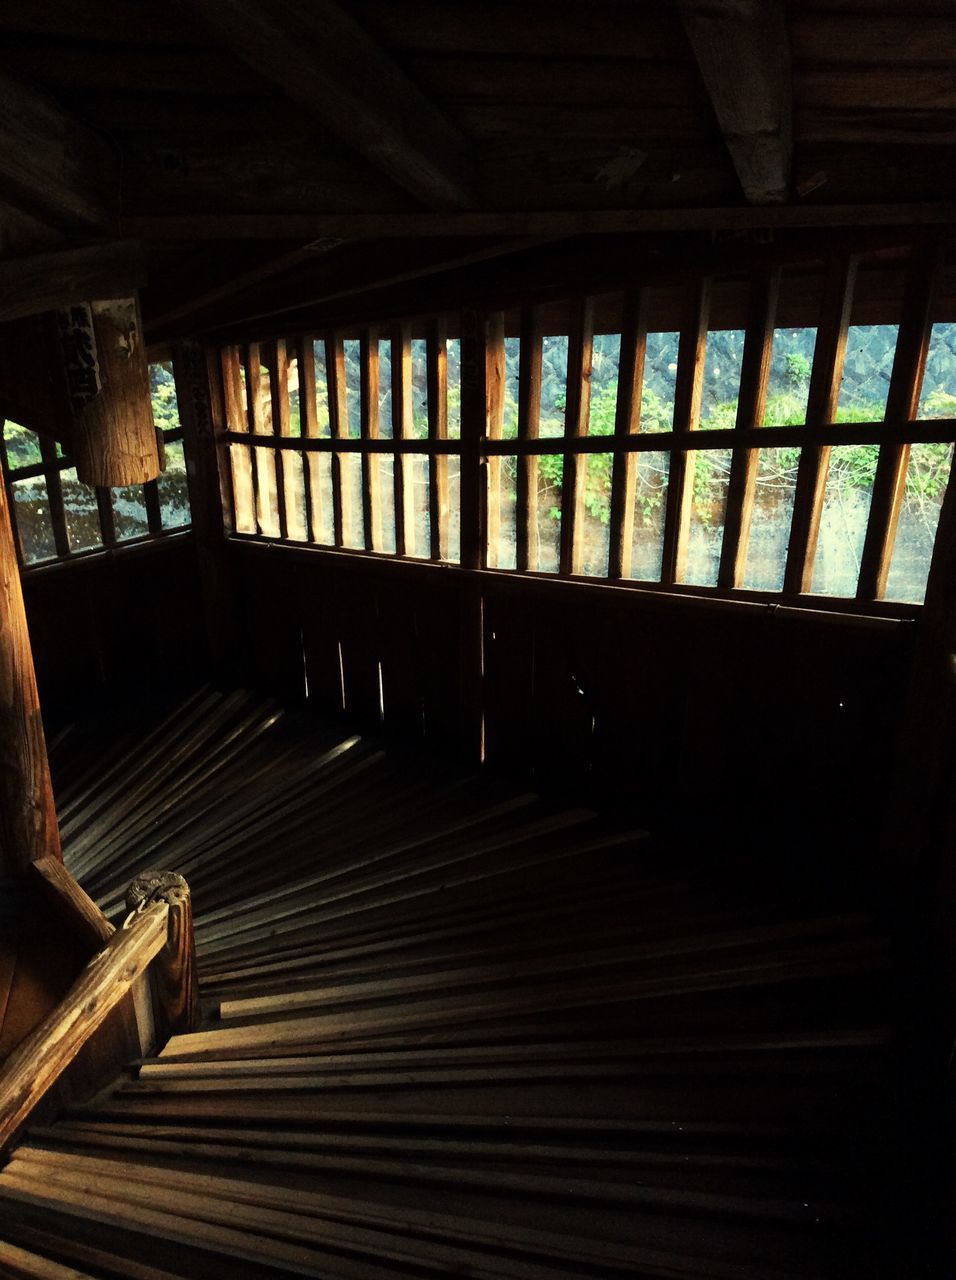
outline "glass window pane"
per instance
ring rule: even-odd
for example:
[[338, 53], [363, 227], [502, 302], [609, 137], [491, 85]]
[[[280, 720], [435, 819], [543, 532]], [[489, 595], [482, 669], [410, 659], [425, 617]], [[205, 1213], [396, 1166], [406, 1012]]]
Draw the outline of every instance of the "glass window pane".
[[771, 364], [763, 421], [764, 426], [805, 425], [810, 378], [817, 332], [815, 328], [775, 329], [773, 334]]
[[[561, 454], [545, 454], [536, 459], [537, 464], [536, 503], [531, 517], [536, 521], [538, 545], [537, 565], [531, 560], [530, 569], [555, 573], [559, 570], [562, 508], [562, 490], [564, 458]], [[532, 462], [532, 476], [535, 470]]]
[[111, 489], [115, 535], [118, 542], [145, 536], [149, 531], [148, 520], [144, 497], [144, 490], [142, 484]]
[[287, 375], [289, 414], [289, 420], [288, 435], [298, 438], [302, 433], [301, 419], [300, 386], [298, 363], [298, 357], [293, 353], [294, 349], [290, 347]]
[[411, 503], [414, 516], [414, 531], [406, 530], [406, 555], [429, 559], [431, 553], [430, 540], [430, 521], [429, 490], [430, 460], [426, 456], [414, 454], [406, 454], [404, 463], [405, 485], [411, 487]]
[[767, 448], [759, 450], [754, 499], [745, 566], [744, 585], [752, 589], [778, 591], [783, 588], [800, 452], [799, 448]]
[[361, 343], [357, 338], [343, 341], [345, 372], [348, 437], [357, 438], [361, 435]]
[[711, 429], [731, 428], [735, 426], [745, 332], [739, 329], [710, 331], [707, 335], [699, 426], [702, 428]]
[[239, 533], [257, 533], [251, 466], [251, 451], [246, 445], [232, 444], [229, 449], [232, 472], [235, 527]]
[[273, 434], [271, 379], [270, 372], [264, 363], [260, 363], [258, 394], [254, 419], [256, 431], [260, 434]]
[[618, 388], [621, 334], [602, 334], [594, 336], [588, 431], [592, 435], [612, 435], [614, 430]]
[[21, 545], [24, 563], [30, 564], [55, 558], [57, 553], [45, 480], [40, 477], [12, 482], [12, 487], [17, 527]]
[[427, 345], [425, 339], [412, 339], [411, 344], [413, 432], [414, 438], [421, 439], [427, 438], [428, 432], [427, 365]]
[[330, 424], [325, 344], [322, 340], [313, 342], [316, 395], [316, 417], [318, 436], [323, 437], [329, 437], [331, 433]]
[[332, 486], [331, 453], [309, 453], [307, 457], [312, 513], [312, 521], [315, 541], [322, 545], [334, 545], [333, 491]]
[[717, 582], [724, 527], [725, 512], [732, 454], [730, 450], [707, 450], [689, 454], [687, 463], [692, 487], [686, 563], [682, 581], [689, 584], [714, 586]]
[[585, 480], [583, 526], [575, 531], [581, 552], [581, 572], [588, 576], [607, 577], [609, 546], [609, 526], [613, 457], [612, 453], [585, 454], [584, 476]]
[[379, 474], [380, 526], [381, 530], [380, 545], [375, 549], [386, 554], [394, 554], [396, 550], [395, 507], [395, 476], [394, 455], [390, 454], [372, 455], [370, 461], [378, 465]]
[[180, 429], [180, 421], [172, 361], [150, 363], [149, 370], [152, 409], [154, 425], [162, 431]]
[[448, 398], [447, 413], [449, 438], [459, 439], [461, 426], [461, 380], [460, 357], [460, 340], [449, 338], [447, 344], [447, 378]]
[[387, 339], [379, 339], [378, 344], [379, 366], [379, 433], [382, 438], [394, 438], [392, 387], [391, 341]]
[[17, 468], [39, 464], [42, 460], [39, 438], [35, 433], [12, 421], [7, 420], [3, 427], [3, 436], [6, 452], [7, 465], [12, 470]]
[[305, 499], [303, 458], [300, 453], [286, 450], [281, 453], [281, 460], [286, 516], [287, 538], [298, 541], [308, 541]]
[[517, 461], [514, 455], [502, 457], [489, 457], [485, 468], [488, 488], [487, 555], [488, 568], [511, 569], [516, 568], [516, 526], [515, 522]]
[[903, 498], [887, 583], [886, 599], [919, 602], [923, 601], [942, 503], [945, 495], [953, 460], [954, 448], [952, 443], [917, 443], [911, 447]]
[[811, 592], [849, 598], [856, 593], [879, 447], [879, 445], [835, 446], [831, 451], [812, 580]]
[[956, 417], [956, 323], [939, 323], [933, 325], [930, 340], [917, 417], [923, 419], [946, 417]]
[[562, 436], [565, 431], [565, 419], [567, 386], [568, 337], [564, 335], [547, 335], [542, 340], [542, 378], [539, 429], [539, 435], [544, 438]]
[[669, 468], [669, 454], [665, 452], [644, 452], [633, 455], [632, 465], [636, 471], [634, 489], [630, 578], [647, 581], [659, 581], [661, 575], [664, 527]]
[[641, 394], [641, 432], [670, 431], [673, 427], [674, 402], [679, 342], [680, 335], [676, 330], [647, 333], [643, 383]]
[[97, 548], [103, 545], [95, 489], [79, 482], [75, 468], [71, 468], [60, 473], [61, 489], [70, 550], [75, 552]]
[[836, 418], [837, 422], [883, 421], [898, 332], [898, 325], [852, 325], [848, 330], [845, 359]]
[[339, 454], [342, 480], [343, 536], [343, 546], [352, 549], [365, 549], [361, 456], [352, 452]]
[[275, 455], [272, 449], [256, 448], [257, 514], [259, 529], [263, 535], [270, 537], [280, 536], [277, 494], [277, 485]]
[[165, 446], [166, 460], [166, 470], [158, 477], [158, 491], [160, 502], [162, 524], [164, 529], [180, 527], [189, 524], [191, 519], [183, 444], [182, 441], [167, 441]]
[[520, 362], [520, 337], [505, 338], [505, 395], [503, 411], [502, 439], [513, 439], [517, 437], [518, 431], [519, 370]]
[[448, 504], [447, 528], [448, 532], [447, 560], [451, 563], [460, 563], [460, 457], [450, 455], [447, 460]]

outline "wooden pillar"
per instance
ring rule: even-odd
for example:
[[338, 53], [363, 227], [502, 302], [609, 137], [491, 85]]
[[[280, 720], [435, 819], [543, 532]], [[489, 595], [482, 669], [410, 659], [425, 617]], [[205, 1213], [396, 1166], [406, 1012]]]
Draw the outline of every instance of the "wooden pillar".
[[0, 875], [11, 876], [24, 872], [38, 858], [62, 859], [62, 855], [23, 596], [5, 486], [0, 483]]

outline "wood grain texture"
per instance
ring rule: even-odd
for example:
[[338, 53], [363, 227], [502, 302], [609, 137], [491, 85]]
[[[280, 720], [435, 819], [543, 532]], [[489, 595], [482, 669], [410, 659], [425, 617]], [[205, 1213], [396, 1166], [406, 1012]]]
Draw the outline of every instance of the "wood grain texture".
[[63, 922], [92, 953], [101, 949], [114, 934], [115, 929], [71, 875], [59, 858], [46, 857], [31, 862], [30, 870], [33, 879], [57, 912]]

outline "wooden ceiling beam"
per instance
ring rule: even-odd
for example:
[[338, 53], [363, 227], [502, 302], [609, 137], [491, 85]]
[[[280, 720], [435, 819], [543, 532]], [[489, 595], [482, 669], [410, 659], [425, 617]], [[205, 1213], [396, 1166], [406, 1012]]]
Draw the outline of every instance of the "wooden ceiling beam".
[[4, 108], [0, 122], [0, 196], [17, 208], [55, 226], [112, 230], [119, 212], [120, 182], [118, 161], [107, 141], [62, 110], [57, 105], [7, 75], [0, 72], [0, 95]]
[[137, 242], [119, 241], [110, 243], [0, 259], [0, 322], [17, 319], [68, 306], [74, 302], [129, 296], [146, 283], [146, 274], [140, 246]]
[[474, 172], [468, 140], [432, 105], [382, 47], [341, 6], [327, 0], [177, 0], [184, 15], [312, 115], [327, 130], [355, 148], [391, 180], [429, 208], [459, 208], [473, 204]]
[[790, 47], [783, 0], [678, 0], [681, 18], [746, 198], [754, 205], [781, 204], [789, 200], [793, 139]]

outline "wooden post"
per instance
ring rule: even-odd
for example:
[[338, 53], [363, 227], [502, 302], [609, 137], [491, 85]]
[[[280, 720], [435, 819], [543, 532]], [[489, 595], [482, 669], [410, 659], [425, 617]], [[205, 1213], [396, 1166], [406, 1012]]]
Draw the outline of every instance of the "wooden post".
[[79, 480], [89, 485], [111, 487], [140, 484], [156, 479], [162, 467], [152, 414], [146, 350], [136, 296], [76, 306], [58, 314], [59, 337], [73, 417], [72, 448]]
[[38, 858], [62, 858], [51, 780], [15, 544], [5, 486], [0, 483], [0, 876], [22, 873]]
[[155, 1019], [159, 1041], [163, 1043], [168, 1036], [193, 1031], [199, 1026], [199, 1003], [191, 897], [187, 882], [181, 875], [171, 872], [147, 871], [136, 877], [127, 889], [126, 904], [129, 912], [141, 912], [158, 903], [169, 904], [168, 937], [152, 968]]

